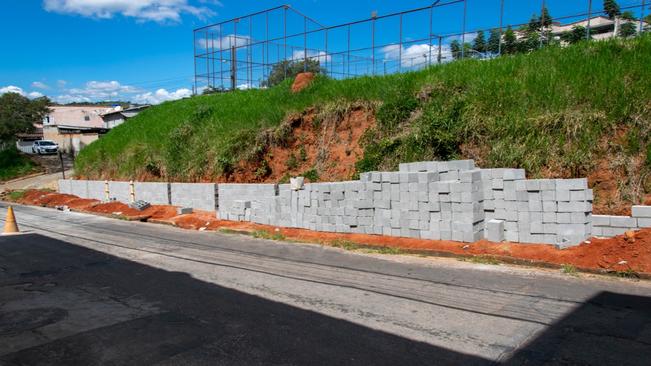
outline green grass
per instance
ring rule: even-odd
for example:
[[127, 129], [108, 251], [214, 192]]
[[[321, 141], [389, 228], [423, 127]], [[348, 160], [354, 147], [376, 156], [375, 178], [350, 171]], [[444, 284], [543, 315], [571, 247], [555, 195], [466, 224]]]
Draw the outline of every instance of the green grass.
[[578, 276], [577, 268], [573, 265], [569, 264], [563, 264], [561, 267], [561, 273], [566, 274], [572, 276]]
[[0, 151], [0, 181], [5, 181], [20, 177], [35, 172], [37, 169], [37, 165], [24, 155], [21, 155], [15, 147], [11, 147], [11, 148]]
[[252, 235], [254, 238], [265, 239], [269, 240], [282, 241], [286, 239], [286, 237], [280, 233], [273, 233], [273, 234], [263, 230], [253, 231]]
[[[418, 72], [378, 77], [364, 77], [339, 81], [320, 77], [307, 89], [297, 94], [289, 93], [290, 80], [268, 90], [251, 90], [202, 96], [166, 103], [147, 110], [83, 150], [76, 161], [75, 172], [90, 178], [134, 179], [144, 174], [164, 180], [190, 181], [213, 178], [229, 173], [240, 160], [260, 157], [259, 152], [271, 143], [282, 143], [288, 131], [282, 123], [291, 115], [315, 106], [319, 110], [361, 101], [376, 102], [377, 127], [368, 131], [363, 140], [364, 155], [357, 163], [358, 172], [380, 169], [395, 169], [398, 163], [430, 159], [474, 158], [483, 167], [525, 167], [533, 178], [551, 170], [558, 176], [584, 176], [607, 153], [645, 162], [651, 155], [651, 74], [647, 71], [651, 63], [651, 36], [623, 41], [584, 42], [567, 48], [550, 47], [525, 55], [508, 56], [489, 61], [467, 60], [434, 67]], [[639, 178], [630, 181], [648, 180], [651, 163], [630, 171]], [[631, 131], [626, 142], [612, 140], [616, 131]], [[266, 162], [261, 161], [256, 175], [268, 174]]]
[[503, 264], [502, 263], [502, 262], [495, 258], [491, 256], [481, 255], [477, 255], [479, 256], [473, 256], [459, 259], [462, 261], [478, 264], [497, 265]]
[[15, 202], [19, 200], [25, 195], [26, 191], [24, 190], [13, 190], [15, 191], [11, 191], [8, 193], [8, 197], [10, 201]]

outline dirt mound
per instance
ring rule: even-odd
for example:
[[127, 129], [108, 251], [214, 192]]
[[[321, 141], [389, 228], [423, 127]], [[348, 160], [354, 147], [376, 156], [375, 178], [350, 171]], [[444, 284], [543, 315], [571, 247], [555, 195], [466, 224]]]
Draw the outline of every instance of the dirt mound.
[[355, 164], [363, 156], [363, 150], [360, 146], [360, 140], [366, 131], [377, 123], [372, 105], [362, 104], [350, 104], [346, 106], [328, 107], [320, 110], [311, 109], [290, 118], [279, 129], [286, 129], [288, 135], [281, 144], [265, 146], [266, 150], [261, 159], [251, 162], [241, 162], [234, 174], [227, 178], [228, 182], [246, 183], [257, 182], [286, 182], [290, 176], [305, 175], [308, 181], [339, 181], [351, 179], [355, 172]]
[[293, 93], [297, 93], [306, 88], [313, 81], [315, 77], [314, 73], [310, 72], [304, 72], [306, 73], [301, 73], [297, 75], [291, 87], [291, 89]]

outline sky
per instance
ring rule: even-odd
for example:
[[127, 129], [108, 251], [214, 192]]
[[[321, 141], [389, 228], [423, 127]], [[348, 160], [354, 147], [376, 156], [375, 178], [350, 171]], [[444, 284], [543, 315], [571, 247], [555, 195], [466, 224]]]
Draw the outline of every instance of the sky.
[[[119, 100], [153, 104], [189, 96], [192, 91], [194, 67], [193, 52], [193, 29], [285, 3], [281, 1], [261, 0], [1, 0], [4, 9], [0, 14], [0, 93], [18, 92], [32, 98], [44, 95], [59, 103], [108, 100]], [[327, 26], [368, 18], [374, 10], [380, 15], [430, 5], [430, 1], [414, 0], [391, 1], [387, 0], [295, 0], [289, 4]], [[500, 0], [467, 0], [466, 28], [471, 38], [473, 29], [494, 27], [498, 25]], [[504, 24], [526, 22], [534, 11], [539, 13], [542, 0], [505, 0]], [[437, 13], [433, 22], [441, 32], [460, 32], [463, 8], [461, 3], [450, 7], [450, 11]], [[588, 0], [545, 0], [554, 17], [587, 11]], [[394, 57], [397, 48], [386, 48], [384, 57]], [[640, 3], [640, 0], [619, 0], [621, 6]], [[595, 11], [601, 10], [601, 0], [593, 0]], [[378, 42], [389, 42], [389, 36], [383, 36]]]

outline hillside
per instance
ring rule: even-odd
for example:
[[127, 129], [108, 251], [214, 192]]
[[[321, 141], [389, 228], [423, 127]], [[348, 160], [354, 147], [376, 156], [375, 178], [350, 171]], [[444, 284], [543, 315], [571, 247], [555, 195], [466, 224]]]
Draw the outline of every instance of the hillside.
[[74, 167], [81, 177], [99, 179], [137, 179], [183, 181], [286, 181], [289, 175], [303, 174], [312, 180], [345, 180], [362, 171], [396, 169], [399, 162], [437, 159], [472, 158], [482, 167], [519, 167], [527, 169], [531, 177], [568, 177], [589, 176], [596, 193], [595, 212], [622, 213], [630, 203], [643, 201], [651, 190], [651, 72], [651, 36], [634, 39], [584, 43], [565, 48], [549, 47], [530, 54], [504, 57], [488, 61], [466, 60], [405, 74], [344, 80], [317, 78], [311, 86], [297, 94], [291, 93], [289, 80], [271, 89], [208, 95], [163, 104], [147, 110], [82, 151]]

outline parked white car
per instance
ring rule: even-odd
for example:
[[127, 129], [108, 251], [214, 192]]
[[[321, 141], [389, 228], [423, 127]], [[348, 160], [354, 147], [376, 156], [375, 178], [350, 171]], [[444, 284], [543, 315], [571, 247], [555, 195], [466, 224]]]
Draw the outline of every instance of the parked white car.
[[32, 152], [39, 155], [44, 154], [56, 154], [58, 151], [58, 145], [54, 142], [50, 140], [38, 140], [40, 141], [35, 141], [32, 147]]

